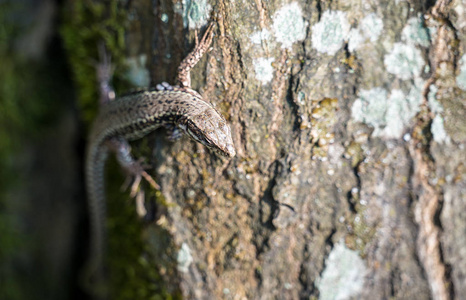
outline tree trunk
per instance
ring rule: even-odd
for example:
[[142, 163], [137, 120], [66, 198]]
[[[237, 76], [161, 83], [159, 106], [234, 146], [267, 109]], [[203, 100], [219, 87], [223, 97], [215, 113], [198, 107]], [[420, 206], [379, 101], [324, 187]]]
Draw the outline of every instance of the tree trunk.
[[[194, 46], [195, 28], [201, 35], [209, 21], [217, 24], [212, 48], [192, 71], [192, 85], [225, 116], [231, 125], [237, 156], [230, 160], [223, 159], [185, 137], [176, 142], [169, 142], [162, 131], [134, 144], [136, 155], [146, 156], [154, 167], [153, 175], [162, 188], [158, 193], [145, 186], [147, 202], [156, 201], [155, 221], [133, 231], [115, 230], [138, 222], [132, 203], [115, 201], [109, 196], [110, 208], [110, 256], [116, 257], [110, 265], [113, 298], [136, 297], [147, 300], [156, 293], [178, 294], [187, 299], [389, 299], [460, 299], [466, 292], [466, 200], [465, 152], [466, 134], [466, 18], [464, 1], [310, 1], [111, 1], [124, 16], [118, 21], [127, 24], [124, 34], [126, 71], [115, 74], [137, 86], [174, 81], [178, 64]], [[141, 282], [152, 283], [160, 274], [165, 283], [164, 290], [139, 287]], [[123, 250], [124, 246], [140, 240], [138, 251]], [[127, 254], [134, 258], [123, 265], [116, 262]], [[109, 189], [119, 190], [120, 179], [111, 181]], [[112, 15], [111, 5], [106, 5], [103, 15]], [[120, 216], [132, 208], [128, 222]]]

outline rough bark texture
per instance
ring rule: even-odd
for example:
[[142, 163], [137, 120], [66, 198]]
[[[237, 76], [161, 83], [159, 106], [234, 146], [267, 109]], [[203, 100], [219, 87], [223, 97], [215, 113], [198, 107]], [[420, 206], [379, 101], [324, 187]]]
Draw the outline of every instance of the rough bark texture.
[[[230, 121], [237, 153], [233, 160], [223, 160], [187, 138], [170, 143], [162, 130], [134, 143], [135, 157], [145, 156], [161, 189], [155, 192], [144, 185], [150, 222], [139, 220], [129, 195], [120, 191], [123, 178], [112, 160], [107, 171], [109, 208], [109, 269], [111, 299], [150, 299], [170, 296], [199, 299], [461, 299], [466, 293], [466, 15], [465, 0], [411, 1], [273, 1], [107, 0], [66, 0], [61, 32], [77, 87], [82, 117], [87, 123], [96, 111], [97, 100], [94, 64], [100, 43], [105, 43], [116, 68], [114, 85], [119, 91], [125, 80], [138, 87], [174, 81], [178, 64], [194, 45], [195, 30], [201, 35], [209, 20], [217, 25], [212, 49], [192, 71], [192, 85]], [[41, 134], [42, 143], [37, 142], [34, 154], [24, 169], [38, 161], [47, 163], [34, 168], [31, 185], [21, 203], [38, 203], [18, 218], [31, 227], [48, 219], [50, 228], [32, 230], [34, 248], [0, 255], [17, 257], [1, 271], [5, 279], [18, 266], [41, 265], [27, 277], [42, 279], [29, 286], [42, 286], [47, 299], [59, 299], [72, 292], [61, 291], [53, 298], [56, 285], [74, 286], [71, 257], [85, 256], [86, 242], [78, 236], [79, 208], [74, 211], [75, 198], [85, 198], [71, 182], [79, 182], [72, 140], [76, 117], [56, 118], [57, 128], [67, 128], [68, 135], [57, 129]], [[32, 262], [24, 262], [20, 256], [32, 257], [33, 251], [44, 253]], [[64, 181], [59, 188], [51, 182], [57, 177]], [[27, 223], [37, 209], [38, 221]], [[50, 208], [70, 202], [58, 212]], [[9, 197], [5, 202], [7, 206], [19, 197]], [[34, 202], [38, 198], [50, 199], [50, 202]], [[64, 274], [61, 281], [50, 282]], [[77, 201], [82, 209], [86, 201]]]
[[[373, 1], [349, 2], [259, 1], [155, 1], [131, 1], [127, 13], [133, 17], [127, 37], [130, 57], [146, 56], [151, 82], [173, 81], [177, 64], [192, 46], [194, 31], [212, 20], [218, 25], [212, 49], [193, 71], [193, 85], [227, 117], [231, 124], [238, 156], [230, 161], [218, 159], [204, 148], [185, 138], [172, 144], [161, 135], [156, 135], [153, 154], [156, 176], [167, 204], [157, 223], [169, 232], [176, 246], [177, 270], [169, 280], [176, 283], [185, 299], [296, 299], [300, 298], [345, 299], [351, 297], [370, 299], [460, 299], [466, 290], [465, 161], [466, 124], [465, 91], [465, 3], [460, 1]], [[148, 240], [158, 239], [149, 232]]]

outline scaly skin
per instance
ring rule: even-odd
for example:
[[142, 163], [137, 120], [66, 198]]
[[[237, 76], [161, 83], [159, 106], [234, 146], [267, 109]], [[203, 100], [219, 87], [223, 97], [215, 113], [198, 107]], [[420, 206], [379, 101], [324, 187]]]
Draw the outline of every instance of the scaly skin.
[[[192, 138], [218, 153], [228, 157], [236, 156], [231, 136], [230, 128], [223, 116], [219, 113], [195, 91], [189, 88], [190, 80], [189, 71], [200, 59], [211, 43], [213, 34], [212, 26], [210, 26], [200, 44], [187, 57], [181, 64], [178, 77], [179, 84], [183, 87], [172, 87], [167, 84], [158, 86], [159, 90], [137, 92], [112, 100], [113, 91], [103, 91], [102, 106], [92, 128], [87, 149], [86, 164], [86, 185], [88, 196], [91, 226], [91, 258], [87, 270], [89, 278], [100, 280], [105, 277], [103, 273], [103, 259], [105, 252], [105, 224], [106, 214], [104, 180], [104, 172], [105, 162], [109, 152], [114, 151], [122, 167], [135, 177], [138, 185], [142, 175], [156, 188], [156, 183], [150, 178], [137, 161], [132, 158], [128, 141], [138, 139], [162, 126], [173, 129], [179, 129]], [[101, 82], [101, 86], [110, 86]], [[104, 74], [106, 79], [108, 74]]]

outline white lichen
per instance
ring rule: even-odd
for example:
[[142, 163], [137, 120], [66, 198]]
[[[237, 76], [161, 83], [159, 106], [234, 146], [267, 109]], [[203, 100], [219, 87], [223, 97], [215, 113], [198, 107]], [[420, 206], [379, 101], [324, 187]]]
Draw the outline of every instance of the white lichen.
[[274, 58], [265, 58], [261, 57], [254, 60], [253, 63], [254, 68], [255, 72], [255, 78], [260, 81], [263, 83], [261, 84], [266, 84], [270, 82], [273, 78], [274, 73], [274, 69], [272, 65]]
[[179, 271], [184, 273], [188, 272], [189, 268], [189, 267], [193, 261], [193, 258], [191, 254], [191, 250], [187, 244], [183, 243], [177, 255], [177, 264], [178, 262], [177, 268]]
[[348, 41], [348, 48], [351, 53], [362, 46], [364, 42], [368, 41], [375, 42], [379, 37], [382, 32], [383, 28], [383, 23], [382, 19], [378, 17], [375, 13], [371, 13], [362, 19], [360, 23], [358, 28], [354, 28], [350, 30]]
[[438, 89], [435, 85], [431, 85], [430, 90], [428, 96], [428, 102], [430, 110], [435, 114], [435, 116], [432, 122], [431, 129], [434, 141], [438, 143], [450, 143], [450, 138], [447, 133], [444, 127], [444, 120], [442, 114], [444, 110], [441, 104], [436, 98], [436, 94]]
[[459, 88], [465, 91], [466, 91], [466, 55], [465, 53], [459, 61], [459, 68], [460, 72], [456, 78], [456, 82]]
[[402, 33], [402, 37], [401, 35], [402, 40], [409, 44], [418, 45], [425, 47], [429, 47], [429, 32], [427, 28], [422, 23], [420, 18], [410, 18], [407, 23], [407, 25], [403, 28]]
[[177, 6], [175, 7], [175, 11], [182, 14], [183, 20], [183, 24], [185, 28], [194, 29], [198, 29], [206, 25], [209, 21], [212, 8], [210, 4], [205, 0], [196, 0], [198, 1], [190, 0], [182, 0], [182, 10]]
[[434, 141], [438, 143], [449, 143], [450, 139], [444, 128], [444, 122], [443, 117], [439, 114], [434, 117], [434, 118], [432, 122], [431, 129]]
[[430, 110], [435, 114], [438, 114], [443, 112], [443, 108], [436, 98], [436, 94], [438, 90], [437, 86], [433, 85], [432, 84], [429, 88], [428, 98], [428, 102]]
[[421, 53], [414, 45], [409, 45], [401, 43], [394, 43], [392, 50], [389, 54], [385, 56], [384, 61], [385, 66], [388, 72], [394, 75], [403, 80], [414, 78], [419, 76], [425, 63]]
[[408, 102], [406, 101], [406, 97], [402, 91], [396, 89], [391, 91], [390, 97], [388, 98], [387, 109], [386, 114], [384, 119], [385, 127], [378, 134], [387, 138], [399, 138], [403, 133], [406, 124], [409, 119], [408, 116], [412, 114], [409, 113]]
[[337, 300], [350, 299], [357, 296], [362, 291], [365, 280], [364, 278], [367, 272], [367, 268], [364, 262], [360, 257], [357, 252], [349, 249], [342, 242], [335, 245], [327, 258], [325, 268], [320, 279], [317, 280], [316, 284], [320, 294], [319, 300]]
[[421, 80], [418, 80], [410, 91], [408, 95], [397, 89], [392, 90], [389, 95], [385, 89], [379, 87], [368, 90], [361, 90], [358, 97], [352, 107], [352, 116], [355, 120], [369, 125], [374, 128], [373, 135], [385, 138], [400, 138], [411, 121], [419, 109], [422, 97], [419, 85]]
[[307, 23], [304, 21], [301, 8], [298, 3], [294, 2], [280, 8], [275, 14], [273, 18], [273, 27], [274, 33], [276, 40], [282, 44], [282, 48], [291, 48], [294, 43], [304, 40], [306, 36], [306, 31]]
[[269, 31], [268, 30], [264, 28], [262, 31], [257, 31], [253, 33], [250, 37], [251, 44], [252, 43], [258, 45], [259, 45], [264, 41], [269, 39], [271, 35]]
[[350, 25], [348, 22], [346, 13], [341, 11], [325, 11], [322, 15], [321, 20], [312, 27], [312, 45], [317, 51], [331, 55], [334, 55], [344, 45], [344, 41], [348, 39], [350, 30]]
[[354, 103], [352, 107], [352, 116], [354, 120], [365, 123], [375, 128], [374, 134], [378, 135], [385, 125], [385, 116], [387, 108], [387, 92], [384, 88], [377, 87], [369, 90], [361, 90], [359, 93], [359, 97]]
[[148, 87], [150, 83], [150, 75], [148, 69], [146, 68], [147, 56], [144, 54], [139, 56], [126, 59], [127, 71], [125, 77], [133, 86], [140, 87]]
[[364, 37], [368, 38], [371, 42], [373, 42], [377, 41], [383, 29], [383, 20], [376, 15], [375, 13], [371, 13], [363, 18], [361, 22], [359, 27]]
[[364, 42], [366, 40], [359, 29], [355, 28], [354, 28], [350, 30], [348, 41], [348, 49], [350, 52], [354, 52], [354, 50], [358, 49]]

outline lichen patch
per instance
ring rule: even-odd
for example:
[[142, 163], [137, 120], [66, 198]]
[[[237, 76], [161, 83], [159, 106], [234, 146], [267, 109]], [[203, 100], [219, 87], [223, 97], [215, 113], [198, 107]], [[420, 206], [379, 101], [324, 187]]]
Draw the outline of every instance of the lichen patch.
[[273, 80], [274, 69], [271, 63], [276, 59], [272, 58], [265, 58], [261, 57], [256, 59], [253, 62], [255, 73], [255, 78], [260, 81], [263, 83], [261, 84], [266, 84]]
[[410, 45], [401, 43], [395, 43], [390, 53], [385, 56], [384, 61], [385, 66], [388, 72], [403, 80], [406, 80], [420, 76], [422, 70], [425, 63], [421, 53], [414, 45]]
[[352, 106], [352, 117], [357, 121], [365, 123], [374, 128], [373, 135], [388, 138], [400, 138], [412, 119], [419, 110], [421, 95], [419, 88], [415, 86], [410, 91], [408, 95], [404, 94], [401, 90], [395, 89], [391, 91], [389, 95], [385, 89], [378, 87], [367, 90], [360, 90], [359, 97]]
[[456, 78], [456, 82], [459, 88], [465, 91], [466, 91], [466, 54], [464, 54], [460, 60], [459, 63], [459, 68], [460, 72]]
[[129, 67], [125, 75], [125, 76], [132, 85], [138, 87], [148, 87], [150, 83], [150, 75], [148, 69], [146, 68], [147, 56], [144, 54], [139, 56], [135, 57], [128, 58], [125, 63]]
[[319, 22], [312, 26], [312, 46], [318, 51], [329, 55], [333, 55], [344, 45], [344, 41], [348, 39], [350, 30], [350, 25], [347, 19], [346, 13], [342, 11], [325, 11], [322, 15], [321, 19]]
[[276, 40], [282, 44], [282, 48], [291, 48], [294, 43], [304, 40], [306, 36], [306, 31], [307, 23], [304, 21], [301, 8], [296, 1], [292, 3], [284, 6], [276, 12], [273, 18], [273, 27], [274, 33]]
[[349, 299], [357, 295], [362, 291], [365, 281], [364, 277], [367, 271], [366, 265], [357, 252], [347, 248], [343, 243], [337, 243], [330, 253], [327, 259], [325, 268], [320, 279], [318, 279], [317, 284], [320, 294], [319, 299]]
[[207, 24], [210, 18], [210, 13], [212, 9], [211, 5], [205, 0], [200, 0], [196, 1], [190, 0], [182, 0], [182, 9], [179, 5], [175, 5], [175, 12], [180, 13], [183, 18], [183, 27], [191, 29], [198, 29], [202, 27]]

